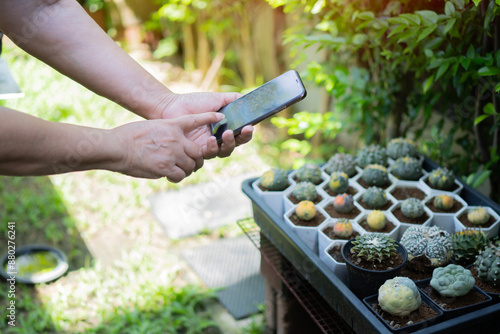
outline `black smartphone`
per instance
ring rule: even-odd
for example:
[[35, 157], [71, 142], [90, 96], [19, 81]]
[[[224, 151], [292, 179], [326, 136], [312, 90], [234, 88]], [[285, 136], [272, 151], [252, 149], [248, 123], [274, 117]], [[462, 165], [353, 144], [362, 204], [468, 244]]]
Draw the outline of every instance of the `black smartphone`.
[[249, 125], [254, 125], [301, 100], [305, 98], [307, 92], [298, 73], [294, 70], [290, 70], [266, 83], [247, 94], [223, 107], [219, 111], [225, 115], [224, 119], [217, 123], [210, 125], [212, 133], [217, 139], [218, 143], [222, 142], [222, 133], [228, 129], [232, 129], [235, 135], [239, 134], [244, 126]]

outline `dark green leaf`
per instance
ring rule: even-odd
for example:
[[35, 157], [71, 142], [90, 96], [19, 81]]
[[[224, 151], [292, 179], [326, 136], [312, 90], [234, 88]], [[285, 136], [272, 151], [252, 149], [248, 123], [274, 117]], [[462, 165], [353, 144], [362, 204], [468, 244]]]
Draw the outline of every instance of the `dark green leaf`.
[[399, 25], [399, 26], [392, 30], [391, 31], [388, 36], [389, 38], [399, 33], [405, 29], [407, 27], [403, 25]]
[[375, 17], [374, 13], [369, 11], [365, 11], [365, 12], [358, 13], [357, 18], [364, 20], [371, 20], [375, 18]]
[[449, 16], [452, 16], [454, 14], [455, 10], [455, 8], [452, 2], [448, 1], [445, 5], [445, 14]]
[[427, 93], [427, 92], [432, 85], [434, 81], [434, 75], [432, 75], [424, 82], [423, 86], [423, 90], [424, 94]]
[[500, 90], [500, 83], [499, 83], [497, 84], [496, 84], [495, 88], [495, 92], [499, 92]]
[[435, 81], [437, 81], [448, 69], [450, 65], [450, 62], [444, 62], [439, 68], [436, 74]]
[[415, 13], [421, 17], [423, 24], [429, 26], [427, 25], [437, 24], [438, 20], [438, 14], [437, 14], [433, 11], [427, 10], [423, 10], [421, 11], [416, 11]]
[[494, 103], [490, 103], [492, 102], [488, 103], [484, 106], [483, 111], [485, 114], [492, 115], [496, 115], [497, 113], [493, 104]]
[[393, 24], [399, 24], [407, 26], [411, 24], [410, 23], [406, 18], [402, 17], [390, 17], [392, 18], [388, 18], [387, 21]]
[[466, 53], [467, 58], [471, 59], [475, 57], [475, 50], [472, 45], [472, 44], [468, 47], [467, 54]]
[[419, 16], [414, 14], [408, 13], [404, 13], [399, 16], [408, 20], [410, 24], [420, 25], [421, 21]]
[[470, 185], [474, 188], [478, 188], [482, 183], [488, 179], [491, 173], [490, 169], [485, 171], [483, 171], [475, 173], [474, 174], [473, 182]]
[[437, 24], [434, 24], [424, 29], [419, 35], [417, 39], [417, 43], [428, 36], [437, 28]]
[[456, 19], [454, 18], [452, 19], [450, 19], [446, 24], [443, 30], [443, 33], [446, 35], [453, 27], [456, 21]]
[[485, 66], [478, 70], [478, 74], [481, 76], [487, 76], [496, 75], [500, 74], [500, 68]]

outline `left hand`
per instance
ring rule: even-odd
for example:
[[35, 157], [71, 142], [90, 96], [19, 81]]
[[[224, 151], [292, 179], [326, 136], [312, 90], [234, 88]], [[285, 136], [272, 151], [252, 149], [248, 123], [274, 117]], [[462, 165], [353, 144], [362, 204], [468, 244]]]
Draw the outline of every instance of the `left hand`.
[[[185, 115], [196, 114], [207, 112], [216, 112], [222, 107], [242, 96], [238, 93], [200, 93], [178, 94], [171, 93], [163, 99], [161, 103], [156, 108], [156, 114], [158, 118], [165, 119], [170, 119]], [[203, 155], [204, 159], [210, 159], [216, 157], [228, 157], [233, 151], [235, 147], [247, 143], [252, 139], [253, 127], [249, 126], [244, 127], [239, 135], [235, 137], [232, 131], [228, 130], [224, 132], [222, 137], [223, 141], [219, 147], [214, 136], [212, 135], [208, 126], [203, 126], [189, 132], [186, 137], [202, 147]]]

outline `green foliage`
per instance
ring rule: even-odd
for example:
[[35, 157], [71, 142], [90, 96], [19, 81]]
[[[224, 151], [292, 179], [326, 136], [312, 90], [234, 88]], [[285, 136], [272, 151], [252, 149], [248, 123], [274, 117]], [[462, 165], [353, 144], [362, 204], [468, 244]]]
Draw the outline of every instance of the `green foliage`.
[[466, 269], [460, 265], [450, 264], [445, 267], [441, 267], [433, 269], [432, 277], [430, 284], [434, 290], [438, 291], [441, 296], [448, 297], [458, 297], [466, 295], [470, 291], [471, 291], [475, 284], [475, 280], [470, 270]]
[[421, 298], [420, 293], [415, 283], [410, 279], [406, 277], [398, 277], [400, 276], [387, 280], [379, 289], [378, 301], [381, 308], [385, 311], [396, 316], [406, 316], [420, 307], [421, 303]]

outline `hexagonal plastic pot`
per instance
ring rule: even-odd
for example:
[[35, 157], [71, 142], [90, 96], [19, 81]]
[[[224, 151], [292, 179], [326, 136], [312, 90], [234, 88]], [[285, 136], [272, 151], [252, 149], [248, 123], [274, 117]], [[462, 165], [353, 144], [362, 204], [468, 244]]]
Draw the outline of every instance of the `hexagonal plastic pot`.
[[[364, 213], [365, 211], [361, 205], [358, 202], [354, 201], [354, 197], [353, 199], [354, 203], [354, 207], [359, 211], [358, 215], [357, 215], [353, 217], [349, 217], [353, 214], [345, 213], [350, 215], [343, 217], [335, 217], [327, 216], [333, 219], [347, 218], [353, 220], [353, 221], [357, 219], [360, 215]], [[320, 203], [319, 206], [321, 206], [325, 211], [328, 215], [327, 208], [330, 206], [332, 206], [331, 210], [332, 208], [333, 210], [333, 203], [335, 199], [334, 197], [330, 197]], [[339, 214], [342, 215], [342, 213], [335, 211]]]
[[[363, 189], [355, 180], [350, 178], [348, 181], [348, 186], [353, 189], [355, 193], [353, 194], [349, 192], [346, 192], [353, 196], [362, 191], [364, 191], [364, 187]], [[329, 181], [322, 186], [322, 190], [327, 194], [329, 198], [333, 198], [333, 195], [330, 195], [329, 192]]]
[[[291, 186], [283, 193], [282, 202], [283, 200], [283, 208], [284, 212], [287, 212], [296, 206], [297, 204], [293, 203], [289, 198], [294, 189], [297, 185], [298, 184], [295, 184]], [[315, 205], [320, 205], [321, 203], [329, 198], [328, 194], [320, 187], [322, 186], [316, 186], [316, 189], [319, 196], [321, 196], [321, 200], [316, 203], [315, 201]]]
[[339, 245], [343, 246], [348, 240], [335, 240], [331, 241], [329, 245], [319, 253], [320, 260], [339, 278], [342, 282], [347, 283], [347, 271], [345, 262], [339, 262], [334, 259], [329, 253], [332, 248]]
[[393, 216], [391, 212], [383, 212], [386, 218], [386, 220], [390, 221], [394, 226], [394, 228], [388, 232], [369, 231], [365, 229], [363, 225], [361, 223], [366, 220], [369, 213], [365, 211], [365, 212], [356, 219], [356, 223], [362, 228], [365, 233], [380, 233], [385, 234], [399, 242], [398, 238], [399, 236], [399, 231], [401, 223]]
[[[499, 233], [500, 225], [500, 215], [495, 212], [491, 207], [485, 207], [490, 215], [494, 218], [494, 223], [490, 226], [486, 228], [474, 227], [468, 227], [476, 230], [480, 230], [484, 233], [490, 238], [496, 237]], [[464, 210], [454, 216], [454, 222], [455, 232], [459, 232], [467, 228], [460, 220], [460, 217], [467, 214], [470, 209], [476, 208], [479, 206], [467, 206]]]
[[286, 190], [292, 186], [290, 184], [285, 190], [281, 191], [264, 191], [259, 187], [260, 183], [260, 179], [258, 179], [252, 183], [252, 187], [254, 190], [273, 211], [278, 214], [278, 216], [282, 217], [284, 213], [283, 204], [283, 197]]
[[284, 220], [305, 243], [305, 244], [317, 254], [318, 254], [318, 232], [320, 228], [327, 220], [328, 216], [324, 210], [316, 205], [317, 214], [323, 215], [324, 219], [321, 223], [316, 226], [304, 226], [296, 225], [289, 219], [295, 212], [295, 207], [287, 211], [284, 215]]
[[399, 202], [391, 208], [390, 213], [392, 215], [400, 222], [399, 235], [397, 240], [400, 240], [402, 236], [407, 229], [412, 226], [430, 226], [433, 218], [433, 213], [430, 209], [425, 206], [424, 205], [424, 210], [428, 217], [426, 221], [421, 224], [414, 224], [406, 222], [404, 222], [396, 218], [398, 217], [392, 213], [396, 210], [401, 207], [401, 202]]
[[[333, 227], [338, 221], [340, 219], [330, 219], [332, 218], [328, 219], [326, 223], [321, 225], [320, 228], [318, 232], [318, 251], [320, 255], [323, 253], [324, 249], [326, 249], [332, 242], [336, 240], [341, 240], [339, 239], [332, 239], [325, 234], [324, 230], [329, 227]], [[353, 220], [351, 220], [353, 228], [353, 231], [357, 232], [361, 235], [367, 232]], [[347, 239], [342, 239], [344, 242], [350, 239], [352, 238]]]
[[[463, 207], [454, 212], [448, 212], [450, 213], [442, 212], [435, 212], [431, 210], [433, 213], [433, 217], [431, 225], [440, 227], [442, 229], [453, 235], [455, 232], [455, 228], [454, 217], [464, 211], [468, 204], [457, 194], [451, 193], [447, 194], [455, 200], [453, 201], [459, 202]], [[441, 193], [431, 192], [427, 198], [424, 202], [424, 206], [428, 207], [428, 203], [434, 200], [435, 196], [443, 194]]]
[[428, 192], [429, 193], [433, 192], [436, 193], [450, 193], [460, 194], [463, 188], [463, 184], [456, 178], [455, 179], [455, 189], [451, 191], [444, 190], [433, 188], [426, 183], [427, 180], [430, 174], [429, 172], [429, 174], [422, 176], [419, 181], [422, 189], [426, 189], [424, 191]]
[[405, 181], [399, 180], [395, 182], [394, 182], [392, 186], [387, 189], [387, 192], [397, 200], [400, 201], [412, 196], [409, 195], [411, 194], [407, 194], [406, 193], [407, 197], [402, 199], [401, 198], [397, 198], [393, 193], [398, 189], [402, 188], [403, 189], [408, 189], [415, 188], [421, 191], [421, 195], [420, 193], [418, 194], [424, 197], [420, 199], [423, 200], [427, 197], [428, 197], [429, 193], [427, 188], [424, 189], [423, 190], [419, 181]]
[[[322, 180], [319, 184], [315, 185], [321, 187], [328, 182], [329, 176], [329, 175], [322, 170], [321, 169], [321, 174]], [[293, 182], [295, 184], [300, 183], [295, 178], [296, 173], [297, 175], [298, 169], [296, 169], [289, 174], [289, 180]]]
[[359, 204], [364, 210], [368, 212], [374, 210], [389, 211], [398, 203], [398, 199], [397, 201], [386, 189], [385, 191], [387, 199], [391, 204], [389, 207], [385, 208], [384, 207], [380, 208], [366, 208], [361, 204], [363, 194], [367, 191], [366, 190], [365, 188], [364, 190], [356, 194], [354, 197], [355, 202]]

